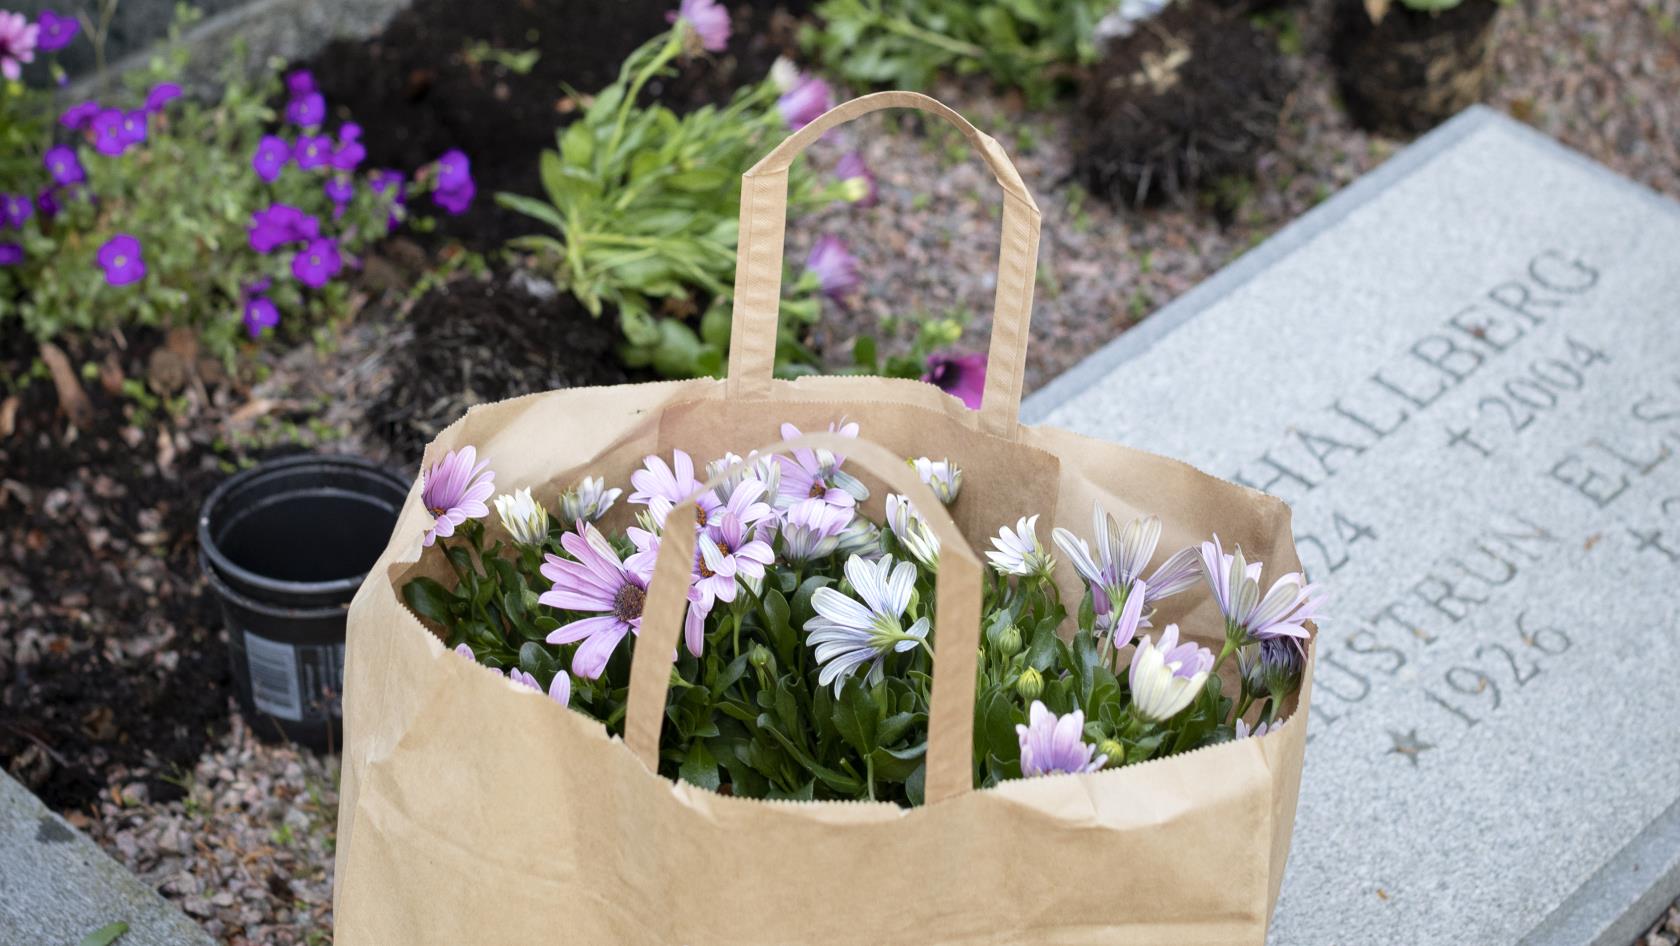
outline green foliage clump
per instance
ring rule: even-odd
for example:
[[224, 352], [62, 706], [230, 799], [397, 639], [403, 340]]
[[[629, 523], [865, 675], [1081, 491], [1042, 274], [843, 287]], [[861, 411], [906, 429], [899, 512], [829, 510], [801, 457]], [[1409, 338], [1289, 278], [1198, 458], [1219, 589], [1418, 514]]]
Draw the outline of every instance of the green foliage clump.
[[1049, 99], [1071, 66], [1090, 64], [1097, 54], [1094, 32], [1097, 22], [1115, 6], [1114, 0], [823, 0], [815, 9], [821, 28], [807, 28], [801, 39], [831, 73], [858, 87], [919, 90], [927, 88], [937, 73], [987, 74], [1000, 86], [1020, 89], [1035, 103]]
[[[645, 43], [625, 60], [616, 81], [595, 95], [581, 116], [557, 136], [557, 149], [542, 153], [540, 169], [547, 200], [499, 193], [498, 201], [553, 228], [559, 234], [518, 237], [511, 245], [535, 253], [554, 267], [557, 281], [594, 314], [616, 308], [626, 340], [623, 356], [633, 366], [651, 366], [664, 376], [681, 377], [720, 373], [727, 346], [736, 255], [741, 174], [788, 131], [776, 103], [780, 91], [770, 79], [741, 88], [724, 108], [705, 106], [680, 117], [664, 106], [638, 104], [638, 96], [651, 78], [666, 73], [685, 47], [682, 25]], [[800, 325], [812, 323], [820, 312], [813, 283], [792, 284], [793, 298], [784, 301], [778, 364], [813, 363], [814, 359], [798, 342]], [[840, 184], [819, 187], [806, 169], [797, 163], [789, 172], [789, 212], [837, 200], [845, 191]], [[697, 327], [680, 315], [700, 310]]]

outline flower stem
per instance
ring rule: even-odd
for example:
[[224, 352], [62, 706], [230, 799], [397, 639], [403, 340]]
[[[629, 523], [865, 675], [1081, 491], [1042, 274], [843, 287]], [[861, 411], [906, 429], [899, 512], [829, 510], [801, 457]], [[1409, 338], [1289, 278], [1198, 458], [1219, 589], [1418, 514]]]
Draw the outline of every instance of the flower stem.
[[650, 62], [636, 76], [620, 104], [613, 131], [604, 154], [605, 161], [615, 160], [616, 150], [621, 140], [630, 111], [635, 107], [635, 103], [644, 85], [680, 52], [682, 26], [671, 29], [665, 44]]

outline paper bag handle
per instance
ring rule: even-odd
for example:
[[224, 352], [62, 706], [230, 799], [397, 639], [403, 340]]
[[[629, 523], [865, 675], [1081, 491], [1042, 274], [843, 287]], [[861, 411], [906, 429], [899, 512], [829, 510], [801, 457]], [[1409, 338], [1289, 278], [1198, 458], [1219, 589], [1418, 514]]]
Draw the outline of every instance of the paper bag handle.
[[789, 167], [794, 159], [827, 130], [865, 114], [888, 108], [911, 108], [937, 115], [956, 127], [981, 155], [1005, 192], [1001, 242], [987, 370], [980, 416], [981, 428], [989, 433], [1013, 439], [1018, 427], [1039, 242], [1040, 212], [1019, 174], [1000, 145], [946, 105], [920, 93], [897, 91], [871, 94], [840, 104], [794, 133], [743, 175], [727, 388], [729, 398], [767, 399], [773, 377], [781, 285]]
[[[980, 632], [982, 572], [979, 561], [938, 499], [901, 458], [871, 442], [822, 432], [786, 441], [759, 452], [763, 455], [786, 455], [801, 449], [826, 449], [856, 462], [908, 497], [939, 538], [941, 549], [936, 584], [937, 619], [925, 790], [926, 802], [934, 803], [972, 790], [973, 725]], [[626, 744], [650, 770], [658, 772], [660, 737], [675, 650], [678, 645], [694, 562], [696, 506], [690, 499], [669, 512], [643, 610], [643, 621], [633, 656], [624, 736]], [[707, 482], [701, 493], [724, 482], [724, 473]]]

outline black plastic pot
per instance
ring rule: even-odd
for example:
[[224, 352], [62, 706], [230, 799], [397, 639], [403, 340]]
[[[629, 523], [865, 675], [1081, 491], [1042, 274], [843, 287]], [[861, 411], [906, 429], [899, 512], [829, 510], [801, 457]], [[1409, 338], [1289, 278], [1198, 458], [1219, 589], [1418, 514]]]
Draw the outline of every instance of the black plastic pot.
[[349, 603], [388, 541], [409, 488], [402, 478], [374, 464], [354, 457], [305, 455], [267, 462], [230, 477], [213, 491], [202, 506], [198, 528], [201, 566], [222, 609], [229, 636], [229, 651], [238, 699], [254, 730], [264, 738], [291, 740], [323, 751], [341, 745], [340, 726], [346, 616]]

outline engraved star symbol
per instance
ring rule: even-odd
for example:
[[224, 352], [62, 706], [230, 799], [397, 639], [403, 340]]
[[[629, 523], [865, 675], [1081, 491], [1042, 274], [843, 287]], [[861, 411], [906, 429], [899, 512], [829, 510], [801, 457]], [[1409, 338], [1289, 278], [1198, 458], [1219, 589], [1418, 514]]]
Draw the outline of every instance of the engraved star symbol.
[[1415, 768], [1418, 764], [1418, 756], [1424, 751], [1435, 748], [1434, 744], [1425, 742], [1418, 737], [1417, 730], [1414, 728], [1404, 734], [1394, 729], [1387, 730], [1395, 745], [1387, 752], [1401, 755], [1410, 761]]

